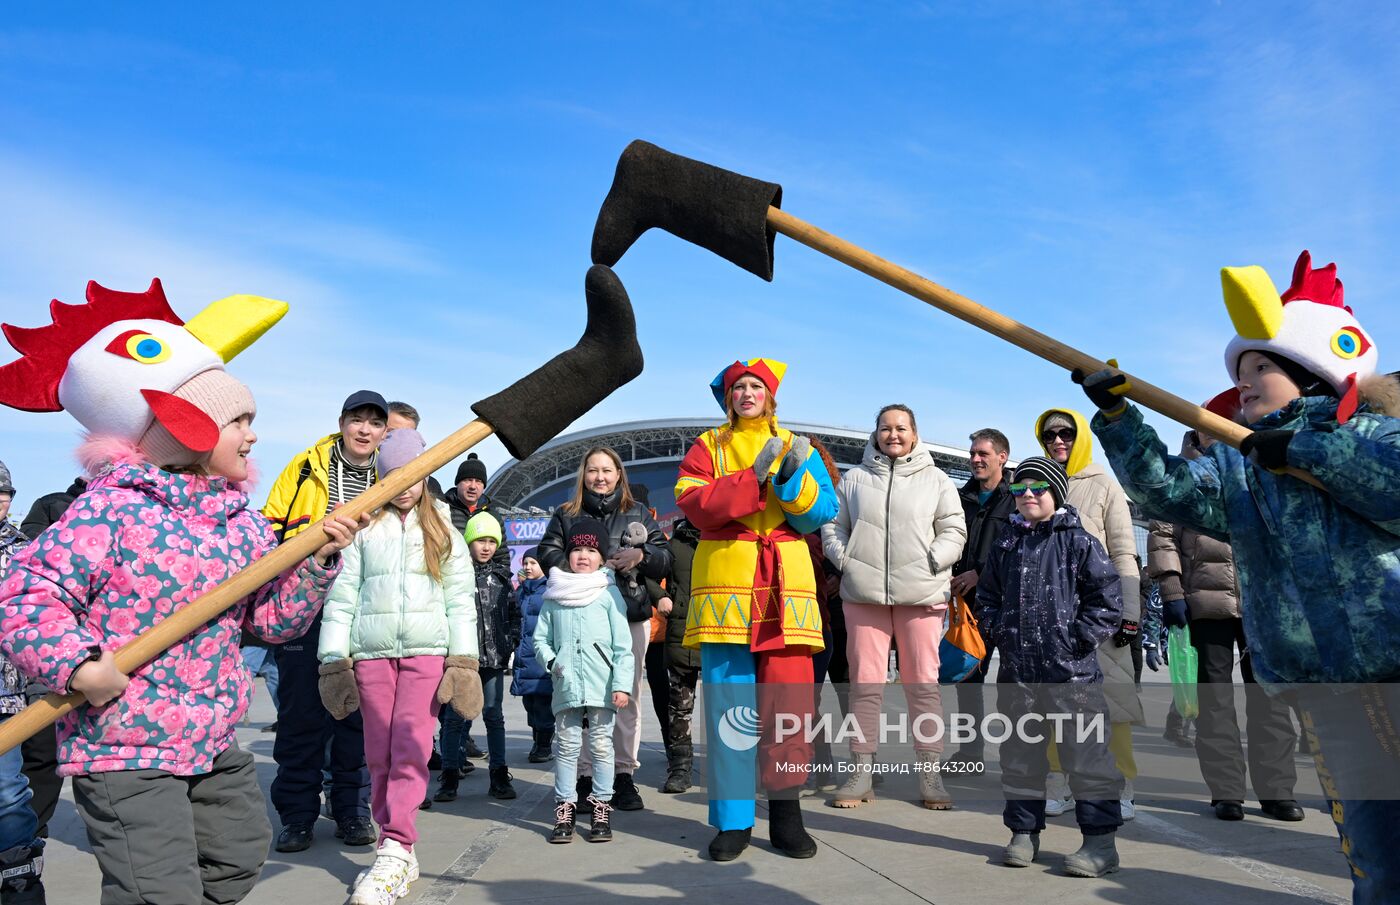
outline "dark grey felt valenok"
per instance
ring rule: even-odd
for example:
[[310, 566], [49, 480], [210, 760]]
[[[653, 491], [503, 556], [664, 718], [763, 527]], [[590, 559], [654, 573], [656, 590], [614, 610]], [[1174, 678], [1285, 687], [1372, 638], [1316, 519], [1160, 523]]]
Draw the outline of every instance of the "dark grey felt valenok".
[[492, 425], [493, 429], [512, 456], [523, 460], [643, 370], [643, 355], [637, 340], [634, 312], [623, 284], [609, 267], [594, 264], [586, 274], [585, 289], [588, 313], [585, 331], [578, 343], [504, 390], [472, 405], [472, 411]]
[[592, 261], [613, 266], [644, 231], [656, 226], [700, 246], [769, 281], [773, 279], [773, 253], [775, 233], [766, 225], [769, 206], [781, 207], [782, 187], [671, 153], [646, 141], [636, 140], [626, 147], [618, 162], [614, 180], [597, 218], [592, 243]]

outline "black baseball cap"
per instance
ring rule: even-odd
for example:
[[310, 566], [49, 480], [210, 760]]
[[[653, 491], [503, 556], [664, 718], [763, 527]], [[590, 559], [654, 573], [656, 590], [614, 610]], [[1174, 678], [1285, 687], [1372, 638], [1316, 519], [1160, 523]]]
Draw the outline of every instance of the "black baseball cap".
[[387, 402], [381, 394], [371, 390], [360, 390], [350, 395], [345, 401], [342, 408], [342, 414], [348, 413], [361, 408], [371, 407], [376, 408], [387, 418], [388, 410]]

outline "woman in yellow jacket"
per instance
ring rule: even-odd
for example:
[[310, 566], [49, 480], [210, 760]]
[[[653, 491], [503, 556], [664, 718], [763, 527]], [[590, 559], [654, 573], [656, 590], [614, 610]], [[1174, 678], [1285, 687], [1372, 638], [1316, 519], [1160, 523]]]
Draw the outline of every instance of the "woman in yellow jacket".
[[775, 394], [787, 368], [784, 363], [764, 358], [733, 362], [710, 385], [729, 420], [699, 437], [682, 462], [675, 491], [679, 508], [701, 532], [694, 567], [684, 646], [700, 650], [707, 727], [711, 825], [720, 831], [708, 848], [714, 861], [734, 860], [748, 845], [755, 819], [755, 793], [759, 771], [770, 802], [770, 838], [775, 848], [793, 857], [812, 857], [817, 847], [803, 827], [798, 798], [811, 758], [811, 746], [799, 731], [779, 737], [779, 714], [805, 722], [814, 708], [812, 656], [823, 648], [822, 628], [810, 551], [803, 537], [834, 517], [839, 506], [828, 473], [808, 440], [777, 426]]

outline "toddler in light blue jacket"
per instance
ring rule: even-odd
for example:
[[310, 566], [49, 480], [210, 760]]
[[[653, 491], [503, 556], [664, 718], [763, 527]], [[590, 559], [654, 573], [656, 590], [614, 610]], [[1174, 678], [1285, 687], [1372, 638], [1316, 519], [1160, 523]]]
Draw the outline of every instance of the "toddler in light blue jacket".
[[572, 842], [577, 805], [576, 776], [585, 720], [595, 776], [592, 794], [587, 803], [593, 808], [589, 842], [611, 841], [610, 820], [614, 761], [613, 734], [616, 710], [627, 707], [635, 669], [625, 605], [610, 569], [602, 568], [608, 554], [608, 533], [600, 521], [586, 518], [575, 521], [566, 540], [565, 556], [569, 571], [551, 568], [542, 609], [533, 635], [537, 658], [550, 673], [553, 684], [552, 708], [556, 718], [555, 751], [556, 822], [550, 841], [555, 844]]

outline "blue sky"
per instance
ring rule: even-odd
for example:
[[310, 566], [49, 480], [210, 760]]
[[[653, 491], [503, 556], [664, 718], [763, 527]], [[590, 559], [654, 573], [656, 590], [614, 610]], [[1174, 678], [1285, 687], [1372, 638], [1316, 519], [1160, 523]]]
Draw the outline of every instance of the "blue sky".
[[[803, 4], [430, 5], [308, 4], [269, 6], [6, 4], [0, 41], [0, 320], [34, 326], [51, 296], [78, 302], [87, 279], [134, 290], [160, 275], [176, 310], [187, 317], [221, 296], [247, 291], [288, 300], [292, 314], [231, 367], [257, 394], [264, 473], [333, 427], [341, 398], [364, 385], [419, 405], [431, 441], [470, 419], [469, 407], [577, 339], [592, 223], [621, 149], [634, 137], [784, 185], [784, 208], [1023, 322], [1195, 400], [1225, 387], [1221, 352], [1231, 333], [1219, 295], [1219, 266], [1260, 263], [1283, 285], [1301, 248], [1339, 264], [1348, 299], [1383, 351], [1400, 330], [1399, 212], [1400, 11], [1386, 4]], [[781, 237], [772, 285], [667, 235], [646, 235], [616, 268], [635, 302], [648, 370], [576, 425], [714, 413], [706, 382], [733, 358], [768, 355], [790, 362], [780, 416], [863, 428], [887, 401], [914, 405], [925, 439], [960, 445], [973, 428], [1002, 427], [1019, 456], [1031, 451], [1033, 418], [1046, 407], [1088, 405], [1062, 371]], [[18, 511], [71, 478], [76, 429], [68, 416], [26, 414], [0, 409], [0, 456], [15, 472]], [[493, 470], [506, 456], [494, 441], [481, 449]], [[1174, 446], [1182, 428], [1155, 418]]]

